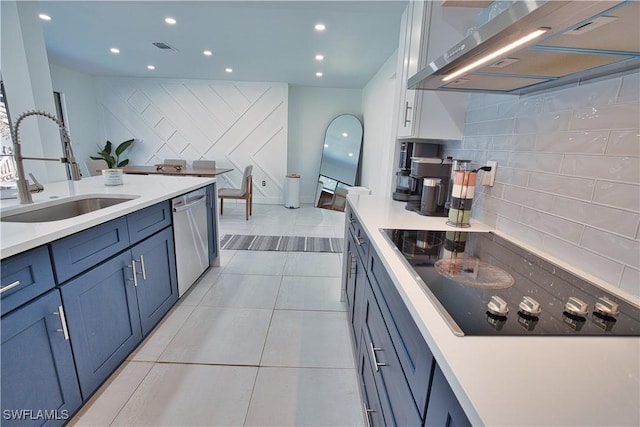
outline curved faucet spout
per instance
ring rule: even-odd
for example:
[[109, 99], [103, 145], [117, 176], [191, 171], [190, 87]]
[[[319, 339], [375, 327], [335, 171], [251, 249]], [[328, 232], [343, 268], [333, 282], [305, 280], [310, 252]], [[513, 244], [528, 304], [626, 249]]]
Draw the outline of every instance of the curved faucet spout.
[[[18, 117], [15, 123], [13, 134], [14, 155], [16, 161], [17, 183], [19, 199], [21, 204], [33, 203], [28, 183], [26, 180], [23, 162], [24, 159], [42, 160], [54, 160], [63, 162], [69, 164], [70, 175], [72, 180], [77, 181], [81, 179], [80, 170], [73, 153], [70, 139], [68, 131], [66, 127], [58, 118], [51, 114], [40, 110], [26, 111]], [[42, 116], [50, 119], [54, 121], [62, 131], [63, 144], [64, 144], [65, 157], [58, 159], [36, 158], [25, 157], [22, 155], [19, 132], [20, 125], [25, 118], [31, 116]]]

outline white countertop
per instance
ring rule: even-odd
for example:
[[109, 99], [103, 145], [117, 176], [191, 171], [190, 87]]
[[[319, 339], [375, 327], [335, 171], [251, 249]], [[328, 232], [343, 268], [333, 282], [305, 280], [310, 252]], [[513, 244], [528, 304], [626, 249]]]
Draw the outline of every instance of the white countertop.
[[[446, 218], [424, 217], [405, 210], [403, 203], [384, 198], [361, 196], [349, 196], [349, 201], [390, 275], [469, 419], [473, 426], [640, 426], [640, 337], [497, 337], [455, 336], [401, 258], [400, 254], [383, 236], [378, 228], [392, 228], [438, 230], [462, 230], [445, 225]], [[463, 231], [494, 231], [486, 225], [472, 223], [472, 227]]]
[[36, 205], [54, 201], [62, 198], [89, 195], [112, 197], [121, 195], [126, 196], [137, 196], [135, 199], [72, 218], [63, 220], [37, 223], [0, 222], [0, 259], [13, 255], [100, 224], [174, 197], [216, 182], [216, 178], [178, 177], [159, 175], [125, 175], [123, 185], [115, 186], [105, 186], [103, 176], [88, 177], [78, 181], [65, 181], [45, 184], [43, 192], [32, 194], [35, 205], [19, 205], [17, 200], [1, 200], [0, 205], [1, 213], [18, 212]]

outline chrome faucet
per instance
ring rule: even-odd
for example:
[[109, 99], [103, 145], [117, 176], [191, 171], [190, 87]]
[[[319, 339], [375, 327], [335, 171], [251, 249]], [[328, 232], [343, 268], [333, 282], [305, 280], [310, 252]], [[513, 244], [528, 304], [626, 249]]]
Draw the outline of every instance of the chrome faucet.
[[[18, 117], [16, 121], [13, 133], [13, 140], [14, 154], [16, 163], [17, 181], [18, 195], [20, 204], [28, 204], [33, 202], [28, 183], [25, 176], [23, 160], [31, 160], [58, 161], [69, 164], [69, 170], [72, 180], [77, 181], [81, 180], [80, 170], [73, 153], [69, 136], [68, 131], [63, 123], [58, 118], [51, 114], [44, 111], [36, 110], [25, 112]], [[64, 155], [67, 157], [57, 158], [28, 157], [22, 156], [21, 147], [19, 136], [19, 128], [22, 120], [30, 116], [42, 116], [52, 120], [61, 128], [64, 147]]]

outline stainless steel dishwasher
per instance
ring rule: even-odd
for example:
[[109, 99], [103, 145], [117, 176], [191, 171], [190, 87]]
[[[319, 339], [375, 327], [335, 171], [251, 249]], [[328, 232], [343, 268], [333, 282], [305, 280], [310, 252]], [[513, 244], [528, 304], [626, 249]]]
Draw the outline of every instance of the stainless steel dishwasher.
[[208, 253], [207, 214], [206, 190], [203, 188], [173, 199], [172, 206], [177, 270], [178, 290], [179, 296], [183, 295], [203, 273], [209, 265]]

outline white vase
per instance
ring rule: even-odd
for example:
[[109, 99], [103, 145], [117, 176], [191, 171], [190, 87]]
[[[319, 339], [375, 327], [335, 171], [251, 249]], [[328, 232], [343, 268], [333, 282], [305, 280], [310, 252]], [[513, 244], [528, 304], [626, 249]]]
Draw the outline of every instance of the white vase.
[[102, 172], [103, 177], [105, 186], [112, 186], [123, 185], [123, 173], [124, 175], [123, 169], [113, 168], [115, 169], [103, 169]]

